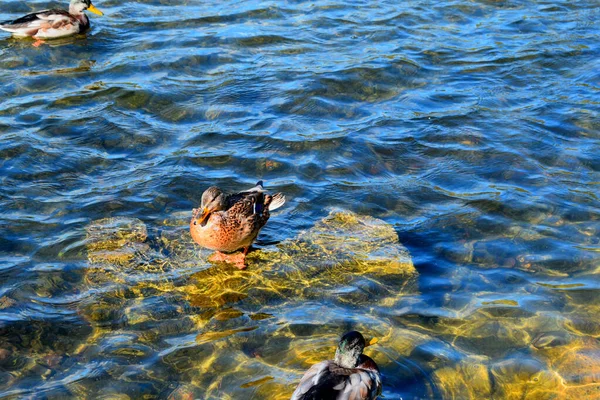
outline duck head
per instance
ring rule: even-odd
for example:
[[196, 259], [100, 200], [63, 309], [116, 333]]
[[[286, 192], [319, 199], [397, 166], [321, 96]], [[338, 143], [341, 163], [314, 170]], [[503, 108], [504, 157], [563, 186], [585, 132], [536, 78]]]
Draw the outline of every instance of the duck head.
[[84, 10], [88, 10], [91, 12], [101, 16], [104, 14], [99, 10], [92, 4], [90, 0], [71, 0], [69, 9], [69, 13], [73, 15], [78, 15], [83, 14]]
[[355, 368], [358, 364], [361, 355], [365, 347], [366, 343], [362, 334], [356, 331], [352, 331], [347, 333], [341, 338], [336, 351], [334, 361], [337, 364], [345, 368]]
[[205, 223], [213, 212], [225, 210], [226, 206], [225, 195], [218, 187], [212, 186], [205, 190], [202, 195], [201, 202], [201, 206], [197, 214], [197, 220], [194, 222], [204, 225]]

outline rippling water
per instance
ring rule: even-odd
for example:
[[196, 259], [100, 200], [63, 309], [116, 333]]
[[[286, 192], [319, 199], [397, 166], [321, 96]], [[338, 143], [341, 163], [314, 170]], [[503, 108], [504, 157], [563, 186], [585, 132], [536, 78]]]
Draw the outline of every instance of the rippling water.
[[[600, 398], [600, 243], [600, 38], [598, 2], [594, 1], [247, 1], [108, 1], [96, 3], [106, 17], [94, 18], [88, 35], [50, 42], [39, 48], [1, 33], [0, 50], [0, 398], [62, 398], [287, 398], [309, 364], [332, 355], [338, 336], [353, 327], [381, 340], [365, 351], [377, 361], [384, 375], [384, 398], [550, 398]], [[418, 277], [415, 290], [383, 280], [377, 290], [352, 294], [353, 281], [296, 281], [285, 291], [253, 272], [214, 272], [191, 256], [176, 262], [159, 244], [163, 232], [184, 235], [185, 221], [206, 187], [215, 183], [231, 191], [251, 186], [260, 178], [271, 191], [284, 191], [289, 199], [260, 235], [257, 247], [266, 251], [293, 239], [327, 215], [332, 207], [375, 217], [390, 224], [411, 254]], [[99, 269], [88, 256], [86, 226], [103, 217], [139, 218], [148, 229], [141, 253], [169, 264], [168, 268]], [[48, 7], [46, 1], [3, 2], [1, 20]], [[255, 298], [244, 284], [249, 278], [277, 294]], [[207, 285], [228, 295], [209, 307], [202, 300]], [[313, 284], [328, 296], [309, 290]], [[283, 260], [275, 270], [290, 266]]]

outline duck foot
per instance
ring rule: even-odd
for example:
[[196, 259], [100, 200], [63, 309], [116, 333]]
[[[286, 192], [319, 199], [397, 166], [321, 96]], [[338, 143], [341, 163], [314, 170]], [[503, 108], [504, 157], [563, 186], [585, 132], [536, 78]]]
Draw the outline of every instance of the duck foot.
[[225, 262], [233, 265], [240, 269], [244, 269], [248, 266], [245, 263], [246, 251], [240, 253], [228, 254], [222, 253], [217, 251], [209, 257], [208, 261], [213, 262]]
[[40, 47], [41, 45], [46, 43], [45, 41], [40, 39], [36, 39], [36, 40], [32, 45], [35, 47]]

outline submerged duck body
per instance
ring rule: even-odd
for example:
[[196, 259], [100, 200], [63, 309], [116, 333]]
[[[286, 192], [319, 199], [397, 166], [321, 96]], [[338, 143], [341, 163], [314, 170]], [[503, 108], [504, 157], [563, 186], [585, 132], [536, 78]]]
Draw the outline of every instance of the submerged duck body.
[[277, 193], [271, 196], [265, 192], [260, 180], [255, 187], [239, 193], [227, 195], [216, 186], [208, 188], [202, 195], [201, 208], [193, 210], [193, 215], [190, 225], [190, 233], [195, 242], [201, 246], [222, 253], [231, 253], [243, 248], [241, 260], [242, 262], [250, 246], [270, 217], [270, 212], [282, 206], [285, 202], [285, 196], [281, 193]]
[[90, 0], [72, 0], [68, 11], [60, 9], [53, 9], [45, 10], [29, 14], [14, 20], [5, 21], [0, 23], [0, 29], [7, 31], [18, 37], [32, 37], [36, 39], [48, 39], [64, 37], [84, 32], [88, 29], [90, 25], [89, 20], [83, 11], [88, 10], [99, 15], [103, 15], [103, 13], [94, 7]]
[[362, 353], [366, 344], [363, 336], [357, 330], [345, 334], [341, 339], [337, 348], [334, 360], [329, 360], [313, 365], [304, 375], [290, 400], [374, 400], [381, 394], [382, 386], [379, 369], [374, 361]]

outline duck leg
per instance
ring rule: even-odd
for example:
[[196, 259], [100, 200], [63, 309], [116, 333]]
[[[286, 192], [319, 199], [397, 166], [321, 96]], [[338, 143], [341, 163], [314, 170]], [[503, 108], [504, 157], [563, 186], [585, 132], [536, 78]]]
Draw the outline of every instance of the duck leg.
[[40, 47], [41, 45], [46, 43], [45, 41], [40, 39], [36, 39], [36, 41], [31, 45], [35, 47]]
[[227, 254], [216, 251], [215, 253], [211, 255], [208, 259], [209, 262], [227, 262], [228, 258], [228, 256]]
[[227, 254], [216, 251], [214, 254], [209, 257], [208, 261], [213, 262], [224, 262], [235, 265], [238, 269], [244, 269], [248, 266], [245, 263], [246, 252], [247, 253], [249, 248], [245, 248], [243, 252], [232, 254]]
[[231, 263], [235, 265], [238, 268], [242, 270], [246, 268], [247, 266], [245, 262], [246, 252], [247, 254], [247, 248], [245, 248], [244, 251], [231, 256]]

